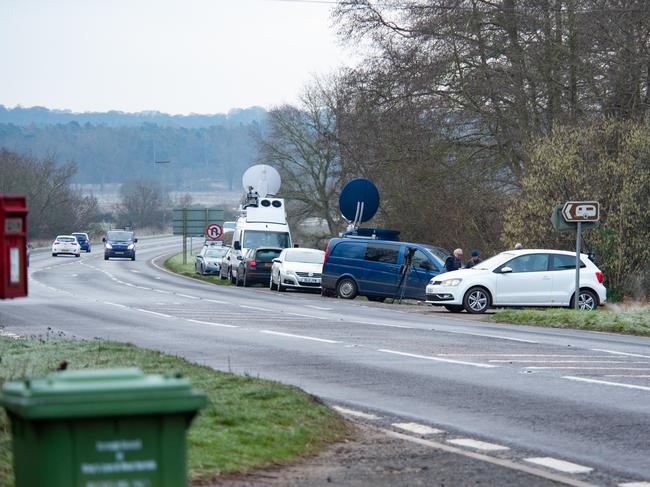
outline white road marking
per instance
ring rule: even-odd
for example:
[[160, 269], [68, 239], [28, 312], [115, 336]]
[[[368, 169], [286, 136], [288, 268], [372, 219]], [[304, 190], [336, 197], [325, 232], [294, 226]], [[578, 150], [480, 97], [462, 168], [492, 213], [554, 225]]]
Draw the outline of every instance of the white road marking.
[[332, 308], [316, 306], [314, 305], [305, 305], [305, 307], [311, 308], [319, 310], [323, 310], [328, 311], [332, 309]]
[[373, 414], [366, 413], [338, 406], [333, 406], [333, 409], [337, 411], [342, 414], [350, 416], [357, 417], [369, 420], [377, 420], [380, 418]]
[[590, 367], [568, 366], [559, 366], [555, 367], [549, 366], [532, 366], [530, 367], [523, 367], [524, 369], [539, 370], [620, 370], [643, 371], [650, 370], [650, 368], [639, 368], [617, 367]]
[[416, 423], [393, 423], [392, 426], [397, 428], [417, 434], [422, 435], [436, 434], [443, 433], [443, 430], [438, 429], [430, 427], [429, 426]]
[[462, 446], [484, 451], [497, 451], [508, 450], [509, 447], [467, 438], [462, 438], [460, 439], [455, 439], [447, 440], [447, 442], [455, 445]]
[[647, 482], [641, 481], [639, 482], [632, 482], [620, 483], [619, 482], [618, 487], [650, 487], [650, 482]]
[[105, 301], [102, 303], [109, 305], [122, 308], [127, 308], [129, 307], [121, 304], [110, 302]]
[[377, 322], [363, 321], [348, 321], [348, 323], [366, 324], [376, 326], [380, 326], [397, 328], [408, 329], [414, 329], [414, 327], [407, 326], [403, 325], [399, 325], [384, 323]]
[[180, 293], [175, 293], [176, 296], [183, 297], [185, 298], [198, 300], [199, 298], [195, 296], [188, 295]]
[[314, 319], [324, 320], [328, 320], [330, 318], [321, 317], [310, 315], [303, 314], [297, 313], [285, 313], [288, 315], [296, 316], [300, 317], [304, 317]]
[[452, 353], [448, 354], [438, 354], [444, 356], [471, 356], [502, 357], [555, 357], [578, 358], [609, 358], [611, 357], [600, 355], [578, 355], [556, 354], [520, 354], [478, 353]]
[[139, 308], [132, 308], [138, 311], [163, 317], [168, 318], [172, 318], [172, 316], [170, 315], [165, 314], [157, 312]]
[[615, 351], [602, 349], [590, 349], [593, 351], [608, 353], [617, 355], [621, 355], [635, 357], [646, 358], [650, 358], [650, 355], [646, 355], [631, 353]]
[[20, 335], [16, 334], [11, 332], [5, 331], [0, 330], [0, 336], [2, 336], [14, 339], [16, 340], [22, 338]]
[[339, 341], [331, 340], [312, 337], [292, 334], [272, 331], [270, 330], [261, 330], [260, 332], [262, 333], [289, 337], [315, 341], [334, 344], [342, 342]]
[[489, 360], [489, 362], [494, 363], [539, 363], [562, 364], [576, 364], [574, 363], [583, 364], [597, 363], [614, 364], [650, 364], [650, 362], [617, 361], [615, 360], [515, 360], [500, 359], [496, 360]]
[[213, 326], [222, 327], [233, 328], [237, 328], [240, 326], [210, 322], [192, 319], [188, 319], [186, 320], [195, 323]]
[[629, 384], [613, 382], [591, 379], [584, 378], [572, 376], [563, 376], [562, 378], [564, 379], [581, 382], [591, 383], [610, 386], [634, 389], [648, 391], [650, 391], [650, 387]]
[[620, 378], [650, 378], [650, 375], [644, 375], [626, 374], [628, 375], [622, 374], [618, 374], [620, 375], [604, 375], [604, 377], [610, 377], [615, 378], [613, 377]]
[[203, 300], [205, 301], [214, 303], [219, 304], [227, 304], [229, 303], [225, 301], [221, 301], [212, 299], [208, 299], [204, 298]]
[[131, 269], [130, 271], [134, 273], [138, 273], [138, 274], [142, 272], [137, 270]]
[[154, 292], [157, 292], [163, 294], [172, 294], [172, 292], [159, 289], [153, 289]]
[[259, 307], [253, 306], [243, 305], [239, 305], [240, 308], [251, 309], [263, 311], [268, 312], [272, 312], [273, 310], [266, 308]]
[[592, 471], [592, 468], [570, 462], [557, 459], [550, 457], [536, 457], [534, 458], [526, 458], [525, 461], [556, 470], [566, 473], [574, 474], [579, 473], [587, 473]]
[[381, 352], [404, 356], [408, 357], [448, 363], [478, 367], [483, 368], [497, 368], [498, 366], [494, 365], [469, 362], [455, 360], [451, 359], [447, 359], [439, 357], [427, 356], [402, 352], [384, 349], [380, 349], [377, 351]]
[[448, 333], [466, 335], [483, 337], [513, 341], [525, 343], [535, 344], [539, 344], [539, 342], [535, 341], [528, 340], [510, 337], [498, 335], [475, 333], [455, 331], [441, 330], [436, 330], [442, 333]]

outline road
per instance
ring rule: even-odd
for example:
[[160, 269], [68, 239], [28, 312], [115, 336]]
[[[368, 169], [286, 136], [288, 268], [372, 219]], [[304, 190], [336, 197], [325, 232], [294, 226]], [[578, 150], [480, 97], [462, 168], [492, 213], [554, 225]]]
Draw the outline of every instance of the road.
[[[595, 485], [622, 485], [628, 482], [650, 482], [650, 339], [612, 334], [494, 324], [415, 305], [382, 305], [359, 300], [346, 301], [293, 292], [280, 293], [260, 287], [242, 288], [218, 286], [177, 276], [162, 269], [162, 256], [179, 250], [179, 238], [162, 237], [140, 240], [137, 261], [119, 260], [104, 261], [98, 247], [79, 258], [51, 257], [49, 253], [32, 253], [29, 297], [0, 303], [0, 322], [4, 334], [29, 335], [53, 331], [80, 338], [100, 338], [132, 343], [178, 355], [216, 369], [271, 379], [297, 386], [319, 396], [355, 420], [473, 452], [485, 453], [509, 462]], [[423, 425], [440, 431], [422, 431]]]

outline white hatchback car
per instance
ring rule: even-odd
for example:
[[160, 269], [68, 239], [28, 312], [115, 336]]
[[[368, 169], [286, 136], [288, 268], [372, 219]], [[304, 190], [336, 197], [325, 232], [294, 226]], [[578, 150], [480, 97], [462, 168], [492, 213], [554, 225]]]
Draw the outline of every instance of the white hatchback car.
[[[536, 307], [557, 306], [573, 306], [575, 287], [575, 270], [576, 260], [575, 253], [556, 250], [526, 249], [503, 252], [478, 264], [474, 267], [441, 274], [432, 279], [426, 288], [426, 302], [431, 305], [442, 306], [453, 312], [459, 312], [464, 309], [470, 313], [484, 313], [489, 307], [504, 306], [532, 306]], [[603, 274], [585, 254], [581, 254], [580, 289], [578, 300], [579, 309], [592, 310], [606, 302], [607, 293], [603, 281]]]
[[71, 254], [76, 256], [74, 257], [80, 257], [81, 247], [75, 236], [71, 235], [58, 235], [52, 245], [52, 256], [56, 257], [60, 254]]
[[322, 269], [325, 252], [317, 249], [299, 248], [288, 248], [283, 250], [277, 258], [273, 259], [273, 264], [271, 269], [270, 284], [270, 289], [273, 290], [283, 291], [288, 288], [313, 289], [320, 290], [322, 274]]

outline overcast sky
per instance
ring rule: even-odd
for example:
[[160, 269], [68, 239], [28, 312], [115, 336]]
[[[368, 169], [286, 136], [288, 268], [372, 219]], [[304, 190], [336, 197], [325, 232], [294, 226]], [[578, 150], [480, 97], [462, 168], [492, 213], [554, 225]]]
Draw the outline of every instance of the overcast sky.
[[156, 110], [174, 114], [227, 112], [231, 108], [257, 105], [266, 107], [295, 101], [302, 88], [314, 75], [327, 74], [349, 60], [353, 51], [338, 44], [330, 15], [332, 5], [325, 2], [260, 0], [0, 0], [0, 104], [10, 107], [36, 105], [76, 111], [133, 111]]

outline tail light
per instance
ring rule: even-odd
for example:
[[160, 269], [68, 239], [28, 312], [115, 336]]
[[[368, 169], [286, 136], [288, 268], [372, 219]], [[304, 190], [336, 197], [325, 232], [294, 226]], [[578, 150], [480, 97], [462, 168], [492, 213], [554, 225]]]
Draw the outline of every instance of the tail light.
[[249, 260], [247, 261], [249, 268], [255, 268], [256, 266], [256, 261], [254, 260]]
[[603, 275], [601, 271], [596, 271], [596, 277], [599, 283], [603, 283]]
[[325, 251], [323, 263], [324, 266], [327, 260], [331, 241], [328, 241]]
[[57, 239], [56, 241], [55, 239], [54, 244], [60, 244], [60, 243]]

